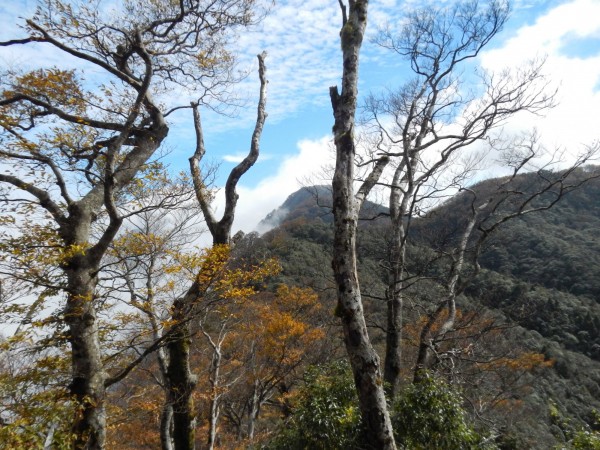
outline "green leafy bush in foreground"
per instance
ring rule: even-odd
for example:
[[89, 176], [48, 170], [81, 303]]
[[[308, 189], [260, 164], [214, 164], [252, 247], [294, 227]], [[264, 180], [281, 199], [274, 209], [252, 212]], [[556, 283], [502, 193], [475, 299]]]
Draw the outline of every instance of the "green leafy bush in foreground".
[[[550, 415], [552, 423], [560, 430], [558, 438], [567, 441], [555, 447], [558, 450], [600, 450], [600, 431], [591, 429], [589, 426], [577, 426], [571, 423], [571, 421], [563, 417], [555, 404], [550, 404]], [[600, 414], [594, 410], [594, 417], [596, 424], [596, 428], [600, 429]]]
[[323, 366], [311, 367], [304, 376], [304, 385], [294, 402], [294, 411], [291, 417], [284, 425], [274, 439], [268, 444], [267, 449], [312, 450], [332, 450], [358, 448], [357, 442], [359, 426], [359, 415], [356, 392], [350, 370], [344, 362], [337, 362]]
[[392, 420], [397, 443], [400, 448], [415, 450], [439, 450], [492, 449], [496, 448], [491, 439], [487, 439], [482, 434], [478, 433], [470, 422], [462, 405], [462, 400], [459, 394], [448, 384], [432, 376], [428, 376], [418, 384], [411, 384], [399, 395], [392, 411]]
[[[346, 363], [337, 362], [333, 364], [311, 368], [305, 376], [305, 382], [294, 402], [293, 414], [265, 448], [269, 449], [312, 450], [364, 449], [369, 447], [361, 438], [358, 402], [350, 369]], [[431, 376], [419, 384], [407, 386], [391, 410], [396, 440], [399, 448], [414, 450], [435, 450], [496, 449], [495, 445], [475, 430], [462, 406], [461, 397], [451, 386]]]

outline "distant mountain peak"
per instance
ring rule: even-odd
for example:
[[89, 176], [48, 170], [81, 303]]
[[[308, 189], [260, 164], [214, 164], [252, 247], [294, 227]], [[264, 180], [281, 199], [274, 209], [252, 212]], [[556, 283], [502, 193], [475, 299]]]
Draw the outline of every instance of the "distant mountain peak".
[[[282, 205], [277, 208], [267, 215], [264, 219], [260, 221], [256, 229], [260, 233], [264, 233], [287, 222], [302, 219], [309, 222], [318, 221], [329, 223], [333, 223], [332, 204], [332, 196], [331, 187], [327, 185], [315, 185], [313, 186], [306, 186], [291, 194]], [[387, 214], [388, 209], [381, 205], [366, 200], [361, 211], [361, 217], [371, 219], [378, 216]]]
[[331, 211], [331, 187], [324, 185], [317, 185], [313, 186], [305, 186], [288, 196], [284, 203], [272, 211], [263, 219], [259, 223], [255, 229], [260, 233], [264, 233], [289, 221], [300, 218], [304, 218], [310, 221], [315, 220], [322, 220], [325, 222], [331, 222], [333, 218]]

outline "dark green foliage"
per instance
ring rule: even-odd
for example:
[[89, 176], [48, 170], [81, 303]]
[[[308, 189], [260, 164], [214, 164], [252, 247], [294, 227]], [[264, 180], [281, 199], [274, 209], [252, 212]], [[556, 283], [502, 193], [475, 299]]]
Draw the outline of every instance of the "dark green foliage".
[[[491, 271], [484, 271], [467, 290], [467, 294], [489, 308], [499, 309], [511, 319], [522, 326], [539, 333], [544, 337], [559, 343], [567, 349], [581, 353], [600, 362], [600, 304], [586, 296], [578, 296], [568, 292], [543, 287], [530, 282], [524, 281], [522, 277], [504, 275]], [[550, 260], [548, 266], [552, 265]]]
[[[596, 217], [593, 223], [590, 216], [567, 205], [558, 204], [555, 209], [519, 219], [508, 225], [494, 240], [494, 246], [482, 256], [481, 262], [486, 267], [501, 273], [514, 276], [542, 286], [567, 292], [592, 299], [600, 299], [600, 240], [597, 233], [597, 228], [600, 223], [600, 216]], [[586, 225], [573, 223], [573, 217], [582, 217], [587, 223]]]
[[[268, 449], [315, 450], [360, 449], [370, 447], [360, 439], [360, 420], [356, 394], [350, 370], [346, 363], [337, 362], [328, 365], [311, 368], [305, 375], [304, 384], [295, 400], [292, 415], [266, 447]], [[399, 448], [414, 450], [439, 450], [498, 449], [492, 438], [486, 438], [475, 429], [463, 407], [461, 396], [446, 383], [428, 376], [421, 384], [407, 386], [392, 409], [392, 420]]]
[[292, 415], [266, 447], [267, 449], [310, 450], [337, 450], [357, 448], [358, 442], [360, 418], [356, 393], [353, 380], [348, 365], [342, 362], [336, 362], [323, 366], [313, 367], [307, 371], [304, 377], [304, 384], [295, 400]]
[[320, 222], [303, 223], [295, 222], [267, 233], [264, 238], [269, 244], [271, 255], [277, 258], [282, 264], [282, 271], [276, 282], [305, 287], [310, 287], [320, 292], [332, 286], [333, 278], [331, 267], [331, 250], [332, 230], [331, 225]]
[[521, 437], [514, 433], [510, 430], [500, 430], [500, 434], [498, 436], [495, 440], [495, 443], [498, 449], [499, 450], [520, 450], [531, 447], [527, 445]]
[[414, 450], [442, 450], [493, 449], [497, 448], [492, 439], [485, 437], [476, 431], [462, 405], [462, 399], [458, 392], [445, 382], [429, 375], [421, 382], [409, 385], [400, 395], [393, 408], [392, 417], [396, 440], [400, 448]]

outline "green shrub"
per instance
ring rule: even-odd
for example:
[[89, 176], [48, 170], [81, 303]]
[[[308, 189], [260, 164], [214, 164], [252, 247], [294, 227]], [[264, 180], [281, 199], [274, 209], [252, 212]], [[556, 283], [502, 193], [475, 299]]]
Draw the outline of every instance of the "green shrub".
[[[565, 419], [560, 413], [556, 404], [551, 403], [550, 408], [550, 415], [552, 423], [560, 429], [560, 434], [559, 438], [564, 436], [566, 442], [555, 447], [558, 450], [600, 450], [600, 432], [592, 429], [587, 425], [573, 425], [570, 419]], [[597, 411], [593, 411], [594, 419], [597, 428], [600, 428], [600, 415]]]
[[494, 444], [476, 431], [473, 425], [469, 423], [460, 395], [448, 384], [431, 376], [427, 376], [422, 382], [409, 385], [404, 391], [400, 393], [392, 411], [392, 419], [397, 443], [399, 448], [414, 450], [441, 450], [492, 449], [496, 448]]
[[300, 390], [294, 402], [292, 415], [266, 447], [268, 449], [311, 450], [336, 450], [356, 448], [360, 420], [357, 397], [350, 369], [346, 363], [337, 362], [323, 366], [317, 366], [309, 369], [304, 376], [304, 385]]
[[[334, 450], [367, 448], [362, 439], [358, 401], [350, 369], [346, 363], [338, 362], [309, 369], [305, 375], [303, 385], [293, 403], [293, 413], [265, 448], [272, 450]], [[401, 393], [391, 412], [395, 435], [398, 448], [410, 450], [468, 450], [497, 449], [491, 440], [476, 431], [468, 419], [459, 394], [447, 384], [428, 376], [422, 383], [409, 386]]]

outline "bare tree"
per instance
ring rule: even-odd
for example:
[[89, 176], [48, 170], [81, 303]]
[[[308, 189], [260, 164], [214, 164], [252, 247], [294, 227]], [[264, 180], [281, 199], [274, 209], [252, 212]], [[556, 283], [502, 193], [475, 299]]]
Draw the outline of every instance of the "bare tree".
[[224, 390], [224, 384], [221, 379], [222, 361], [222, 351], [223, 345], [228, 333], [226, 330], [227, 326], [227, 319], [226, 317], [220, 325], [216, 339], [213, 339], [209, 333], [204, 330], [202, 332], [209, 344], [212, 351], [212, 355], [209, 376], [210, 389], [211, 389], [209, 404], [209, 427], [207, 443], [208, 450], [213, 450], [216, 443], [217, 431], [217, 425], [220, 414], [221, 400]]
[[[118, 208], [117, 200], [124, 187], [135, 179], [168, 134], [167, 116], [176, 109], [166, 110], [154, 97], [177, 85], [195, 91], [195, 99], [216, 96], [231, 79], [231, 58], [225, 52], [226, 29], [250, 23], [252, 0], [223, 0], [215, 2], [125, 2], [119, 11], [104, 13], [94, 5], [69, 3], [52, 0], [40, 4], [33, 18], [26, 21], [27, 37], [0, 43], [2, 47], [41, 44], [47, 45], [99, 73], [105, 82], [93, 92], [86, 92], [74, 71], [59, 68], [34, 70], [28, 73], [4, 73], [2, 77], [3, 96], [0, 101], [1, 147], [0, 156], [13, 170], [0, 176], [0, 182], [9, 188], [3, 196], [4, 204], [21, 206], [21, 212], [38, 209], [46, 213], [45, 222], [58, 238], [49, 245], [61, 251], [60, 267], [63, 278], [55, 288], [66, 292], [66, 304], [62, 316], [68, 328], [68, 338], [72, 352], [72, 380], [70, 389], [80, 408], [73, 421], [74, 448], [99, 449], [104, 447], [106, 422], [104, 403], [106, 386], [112, 382], [104, 371], [98, 326], [96, 286], [100, 263], [125, 218], [133, 212]], [[92, 225], [102, 226], [98, 240], [91, 237]], [[106, 218], [103, 223], [97, 221], [102, 213]]]
[[335, 120], [333, 129], [336, 152], [336, 163], [332, 185], [334, 223], [333, 268], [337, 286], [338, 302], [336, 312], [342, 322], [345, 346], [349, 357], [358, 394], [361, 413], [367, 440], [376, 449], [396, 449], [384, 392], [379, 358], [371, 343], [366, 326], [358, 277], [356, 255], [356, 236], [359, 210], [370, 190], [374, 186], [388, 161], [388, 157], [383, 157], [376, 162], [372, 171], [358, 190], [354, 191], [356, 145], [355, 138], [355, 119], [358, 93], [357, 86], [358, 80], [359, 54], [367, 23], [368, 0], [354, 0], [349, 2], [348, 11], [340, 0], [343, 16], [343, 25], [340, 32], [343, 58], [342, 92], [336, 87], [330, 87], [330, 96]]
[[[540, 113], [553, 106], [555, 91], [548, 91], [548, 83], [543, 74], [543, 61], [534, 61], [516, 70], [507, 70], [499, 74], [480, 72], [476, 76], [481, 87], [479, 91], [464, 87], [464, 71], [469, 61], [474, 59], [502, 28], [508, 18], [509, 6], [506, 1], [491, 1], [484, 5], [469, 1], [442, 8], [424, 8], [410, 13], [397, 34], [389, 27], [379, 33], [376, 42], [407, 60], [415, 77], [399, 89], [380, 96], [371, 95], [366, 102], [365, 109], [378, 137], [377, 151], [391, 159], [393, 170], [388, 183], [392, 238], [388, 269], [386, 345], [384, 378], [391, 399], [397, 394], [400, 379], [403, 297], [406, 288], [414, 283], [415, 275], [407, 272], [407, 251], [411, 221], [437, 198], [443, 197], [448, 192], [463, 187], [476, 161], [472, 160], [459, 172], [452, 168], [468, 146], [491, 139], [493, 131], [519, 112]], [[448, 278], [448, 305], [452, 305], [458, 276], [462, 269], [465, 249], [478, 219], [474, 212], [464, 229], [464, 236], [455, 248], [454, 271]]]

